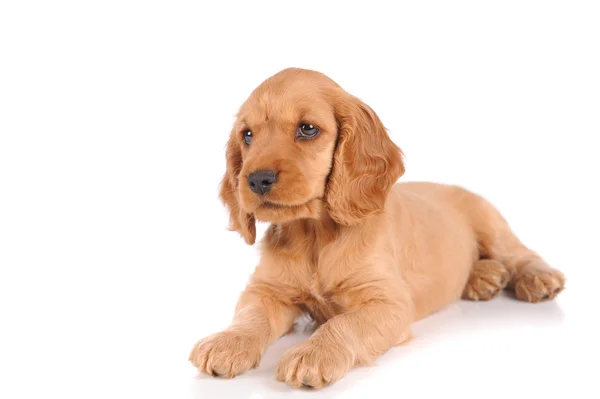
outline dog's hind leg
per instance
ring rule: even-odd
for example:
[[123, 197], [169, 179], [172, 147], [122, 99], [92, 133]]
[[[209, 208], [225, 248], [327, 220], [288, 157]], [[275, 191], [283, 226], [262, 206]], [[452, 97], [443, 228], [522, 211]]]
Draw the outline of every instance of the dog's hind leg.
[[462, 295], [462, 299], [475, 300], [475, 301], [484, 300], [489, 300], [497, 296], [510, 281], [510, 274], [507, 268], [501, 263], [492, 259], [479, 259], [474, 265]]
[[503, 260], [508, 266], [514, 270], [513, 276], [506, 288], [514, 292], [517, 299], [529, 302], [537, 302], [552, 299], [564, 289], [565, 278], [562, 272], [551, 267], [538, 255], [534, 252], [525, 248], [520, 252], [509, 253], [505, 255]]
[[[477, 284], [471, 284], [473, 277], [481, 279], [477, 286], [485, 286], [484, 282], [491, 284], [485, 277], [491, 275], [500, 279], [499, 281], [493, 280], [493, 287], [503, 286], [504, 281], [507, 289], [513, 291], [517, 299], [529, 302], [537, 302], [552, 299], [564, 289], [565, 279], [563, 273], [549, 266], [545, 260], [538, 254], [524, 245], [513, 232], [505, 219], [491, 204], [481, 197], [474, 195], [463, 197], [465, 202], [463, 210], [469, 217], [477, 238], [480, 250], [480, 259], [474, 266], [472, 277], [469, 282], [472, 290]], [[503, 265], [508, 274], [507, 279], [503, 281], [504, 275], [498, 263]]]

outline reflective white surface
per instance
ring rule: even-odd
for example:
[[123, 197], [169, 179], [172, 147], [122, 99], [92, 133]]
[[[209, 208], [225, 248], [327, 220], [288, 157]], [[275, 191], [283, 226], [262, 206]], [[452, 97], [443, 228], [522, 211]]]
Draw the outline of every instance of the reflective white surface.
[[234, 398], [279, 398], [283, 392], [299, 395], [322, 397], [355, 398], [374, 396], [383, 397], [442, 395], [459, 394], [463, 397], [524, 397], [528, 395], [540, 395], [544, 397], [557, 397], [575, 392], [585, 396], [589, 393], [586, 387], [594, 373], [591, 364], [585, 367], [582, 363], [586, 358], [593, 363], [599, 353], [597, 347], [590, 346], [591, 331], [581, 334], [585, 326], [590, 329], [592, 322], [577, 319], [577, 310], [567, 315], [564, 308], [570, 299], [566, 290], [562, 300], [534, 305], [518, 302], [506, 294], [488, 303], [461, 302], [415, 324], [414, 339], [384, 354], [373, 366], [355, 368], [345, 378], [334, 385], [318, 391], [296, 390], [276, 381], [273, 375], [278, 359], [285, 349], [307, 338], [308, 333], [299, 332], [281, 339], [267, 351], [259, 368], [232, 380], [226, 380], [205, 376], [195, 376], [191, 388], [193, 398], [219, 397]]

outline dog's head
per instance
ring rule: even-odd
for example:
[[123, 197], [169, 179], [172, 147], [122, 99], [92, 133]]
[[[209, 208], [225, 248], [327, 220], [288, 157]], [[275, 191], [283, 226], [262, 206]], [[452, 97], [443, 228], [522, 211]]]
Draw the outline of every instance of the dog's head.
[[255, 220], [278, 223], [303, 218], [321, 218], [326, 211], [337, 224], [354, 225], [370, 215], [381, 211], [391, 187], [404, 172], [401, 150], [392, 142], [376, 113], [362, 101], [346, 92], [336, 83], [321, 73], [302, 69], [290, 68], [273, 75], [258, 86], [240, 108], [227, 144], [226, 155], [226, 171], [221, 184], [220, 197], [231, 212], [230, 229], [238, 231], [250, 245], [254, 243], [256, 234]]

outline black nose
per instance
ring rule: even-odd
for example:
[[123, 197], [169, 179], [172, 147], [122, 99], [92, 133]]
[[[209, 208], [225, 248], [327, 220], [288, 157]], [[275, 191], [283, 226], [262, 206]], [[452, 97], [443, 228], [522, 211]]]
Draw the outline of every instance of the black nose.
[[264, 194], [270, 190], [272, 185], [276, 182], [277, 178], [277, 174], [275, 172], [268, 170], [263, 170], [251, 173], [248, 178], [248, 183], [252, 191], [260, 195]]

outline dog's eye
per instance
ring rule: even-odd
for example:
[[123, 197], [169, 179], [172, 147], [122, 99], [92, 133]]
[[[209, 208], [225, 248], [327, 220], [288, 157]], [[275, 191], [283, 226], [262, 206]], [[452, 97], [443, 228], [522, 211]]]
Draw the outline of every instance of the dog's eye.
[[305, 138], [313, 138], [319, 133], [319, 129], [313, 125], [309, 124], [300, 124], [298, 128], [297, 135], [298, 137]]
[[251, 143], [252, 139], [253, 136], [251, 131], [249, 130], [245, 130], [243, 133], [243, 139], [245, 144], [248, 145]]

